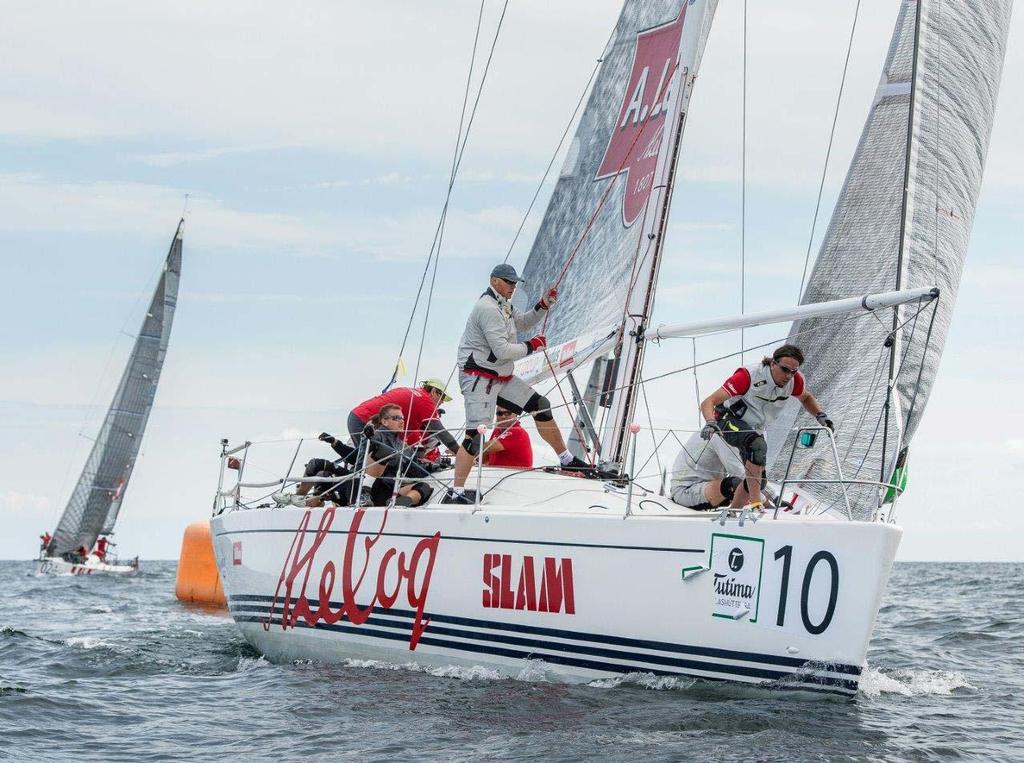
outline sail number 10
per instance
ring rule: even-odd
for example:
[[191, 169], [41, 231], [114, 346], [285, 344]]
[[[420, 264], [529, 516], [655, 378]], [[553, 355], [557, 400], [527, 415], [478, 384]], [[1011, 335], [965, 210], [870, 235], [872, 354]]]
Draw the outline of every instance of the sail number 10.
[[[839, 582], [839, 570], [837, 561], [830, 552], [822, 550], [814, 554], [810, 559], [804, 572], [801, 589], [800, 606], [802, 623], [806, 631], [815, 635], [821, 634], [829, 627], [834, 614], [837, 601]], [[823, 561], [827, 567], [830, 576], [829, 597], [825, 613], [822, 619], [816, 623], [812, 622], [809, 611], [809, 595], [812, 582], [816, 571]], [[784, 627], [785, 621], [793, 547], [787, 544], [774, 553], [774, 560], [782, 560], [783, 564], [779, 602], [776, 625]]]

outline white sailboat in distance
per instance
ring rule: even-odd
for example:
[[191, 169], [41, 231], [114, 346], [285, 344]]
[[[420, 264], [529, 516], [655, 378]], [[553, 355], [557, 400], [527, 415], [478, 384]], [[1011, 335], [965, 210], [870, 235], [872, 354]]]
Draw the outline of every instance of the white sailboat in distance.
[[110, 541], [139, 452], [163, 367], [176, 305], [181, 268], [184, 222], [182, 218], [176, 230], [161, 273], [119, 384], [84, 467], [54, 532], [43, 536], [38, 563], [38, 574], [67, 575], [130, 574], [139, 570], [138, 557], [122, 564], [114, 555], [114, 544]]
[[[682, 315], [677, 326], [650, 325], [671, 199], [690, 100], [716, 6], [715, 0], [626, 0], [524, 271], [529, 287], [515, 298], [532, 305], [545, 285], [558, 282], [561, 300], [545, 326], [551, 347], [520, 362], [516, 373], [531, 381], [591, 370], [585, 394], [572, 382], [579, 437], [617, 479], [583, 479], [552, 469], [475, 468], [475, 505], [441, 503], [451, 472], [436, 472], [434, 497], [425, 507], [270, 507], [259, 503], [268, 488], [305, 479], [290, 473], [273, 483], [244, 482], [245, 465], [255, 457], [250, 443], [224, 448], [211, 528], [229, 610], [247, 641], [272, 660], [368, 658], [433, 665], [488, 665], [516, 676], [528, 663], [553, 680], [582, 681], [628, 673], [685, 676], [846, 695], [857, 691], [872, 630], [902, 533], [893, 506], [903, 489], [908, 449], [927, 402], [949, 323], [984, 167], [1010, 17], [1010, 0], [903, 0], [874, 103], [801, 305], [718, 320]], [[660, 476], [636, 472], [636, 413], [645, 353], [659, 351], [653, 340], [791, 320], [807, 352], [815, 392], [836, 422], [836, 436], [791, 416], [770, 435], [769, 477], [801, 512], [739, 509], [691, 511], [658, 493]], [[227, 464], [237, 471], [237, 484], [224, 485]]]

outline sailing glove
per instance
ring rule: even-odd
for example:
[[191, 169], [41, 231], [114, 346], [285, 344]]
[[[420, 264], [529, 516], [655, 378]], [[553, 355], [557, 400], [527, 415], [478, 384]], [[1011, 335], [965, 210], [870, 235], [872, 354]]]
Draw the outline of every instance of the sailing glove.
[[821, 426], [827, 427], [830, 431], [834, 432], [834, 424], [832, 420], [823, 412], [817, 414], [815, 418]]
[[701, 438], [709, 442], [713, 435], [719, 431], [717, 423], [712, 421], [707, 421], [705, 425], [700, 432]]
[[318, 438], [319, 440], [329, 444], [333, 444], [336, 442], [336, 438], [332, 435], [322, 431]]
[[532, 353], [547, 346], [546, 338], [543, 334], [535, 336], [526, 342], [525, 343], [528, 349], [528, 354]]
[[557, 302], [558, 294], [557, 287], [552, 286], [545, 295], [542, 296], [535, 307], [535, 309], [548, 310]]

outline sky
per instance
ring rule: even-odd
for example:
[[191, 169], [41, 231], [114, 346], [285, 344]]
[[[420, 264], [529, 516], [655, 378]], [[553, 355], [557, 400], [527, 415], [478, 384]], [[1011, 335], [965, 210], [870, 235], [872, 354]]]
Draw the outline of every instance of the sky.
[[[0, 37], [0, 379], [0, 558], [29, 558], [64, 506], [113, 392], [188, 194], [181, 292], [163, 379], [117, 530], [121, 554], [176, 559], [185, 525], [208, 517], [217, 483], [219, 440], [254, 440], [251, 477], [281, 477], [301, 436], [343, 429], [348, 409], [379, 391], [390, 376], [445, 195], [480, 3], [176, 2], [5, 2]], [[742, 5], [738, 0], [721, 0], [691, 104], [653, 322], [675, 322], [739, 313], [740, 239], [746, 239], [746, 310], [785, 307], [796, 300], [856, 0], [750, 2], [748, 24], [746, 180], [742, 174]], [[1024, 277], [1018, 253], [1024, 156], [1016, 130], [1024, 118], [1021, 20], [1014, 17], [986, 172], [958, 303], [937, 383], [912, 452], [910, 490], [900, 503], [901, 560], [1023, 560], [1024, 517], [1012, 502], [1024, 471], [1024, 384], [1015, 372], [1021, 353]], [[505, 14], [453, 192], [419, 373], [447, 377], [466, 316], [492, 265], [503, 260], [620, 11], [615, 0], [516, 0]], [[823, 232], [874, 92], [898, 7], [896, 0], [862, 0], [816, 236]], [[694, 427], [697, 401], [692, 374], [670, 376], [648, 390], [657, 426]], [[648, 375], [691, 364], [689, 343], [667, 343], [648, 355]], [[548, 181], [508, 259], [521, 267], [553, 184]], [[485, 0], [473, 93], [503, 5]], [[696, 384], [707, 395], [732, 371], [734, 359], [703, 369]], [[420, 313], [405, 358], [411, 382], [424, 322]], [[747, 333], [748, 344], [785, 336], [785, 325]], [[462, 420], [455, 402], [448, 407], [451, 426]], [[746, 187], [745, 236], [741, 222], [741, 194]], [[703, 344], [699, 357], [713, 357], [718, 347]]]

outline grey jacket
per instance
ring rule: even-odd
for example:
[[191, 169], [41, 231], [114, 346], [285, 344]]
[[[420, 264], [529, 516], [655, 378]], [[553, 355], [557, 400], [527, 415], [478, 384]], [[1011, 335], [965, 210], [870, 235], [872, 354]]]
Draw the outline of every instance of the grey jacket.
[[528, 312], [520, 311], [489, 287], [478, 300], [469, 316], [459, 347], [457, 362], [461, 370], [492, 377], [512, 376], [514, 362], [531, 353], [533, 349], [526, 343], [517, 341], [517, 331], [524, 331], [539, 323], [546, 311], [538, 307]]

